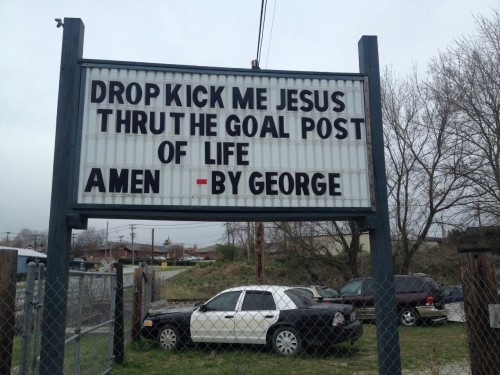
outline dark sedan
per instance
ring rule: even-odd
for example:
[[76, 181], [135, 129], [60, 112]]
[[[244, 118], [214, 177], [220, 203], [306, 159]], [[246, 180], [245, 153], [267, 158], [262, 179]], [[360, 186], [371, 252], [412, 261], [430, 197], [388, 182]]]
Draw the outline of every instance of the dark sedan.
[[353, 342], [361, 337], [363, 330], [361, 322], [357, 320], [352, 306], [343, 304], [323, 304], [317, 303], [292, 287], [276, 286], [247, 286], [228, 289], [218, 294], [202, 305], [196, 308], [165, 310], [148, 314], [144, 320], [141, 333], [144, 337], [156, 340], [162, 348], [171, 350], [180, 348], [188, 343], [214, 343], [271, 345], [276, 353], [283, 356], [291, 356], [299, 354], [306, 345], [328, 346], [343, 342]]

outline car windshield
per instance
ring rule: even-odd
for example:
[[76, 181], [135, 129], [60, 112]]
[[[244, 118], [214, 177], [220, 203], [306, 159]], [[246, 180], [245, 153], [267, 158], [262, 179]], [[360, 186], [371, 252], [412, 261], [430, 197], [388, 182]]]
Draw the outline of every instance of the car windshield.
[[356, 280], [352, 280], [343, 287], [340, 289], [340, 293], [342, 296], [346, 296], [361, 295], [362, 293], [362, 287], [363, 281], [362, 279], [358, 279]]
[[316, 303], [317, 302], [313, 300], [315, 299], [310, 298], [303, 292], [299, 290], [295, 289], [289, 289], [285, 291], [285, 293], [294, 303], [297, 307], [298, 308], [306, 308]]

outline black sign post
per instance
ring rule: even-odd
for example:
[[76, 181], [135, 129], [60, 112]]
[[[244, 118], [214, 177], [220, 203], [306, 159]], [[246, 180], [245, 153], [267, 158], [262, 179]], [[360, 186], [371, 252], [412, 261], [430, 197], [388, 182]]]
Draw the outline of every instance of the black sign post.
[[374, 213], [366, 218], [366, 225], [369, 230], [372, 267], [373, 276], [377, 286], [374, 296], [377, 326], [377, 344], [379, 364], [379, 373], [386, 375], [400, 375], [401, 371], [398, 325], [396, 306], [389, 218], [387, 196], [387, 187], [385, 165], [383, 133], [378, 46], [376, 36], [363, 36], [358, 43], [359, 62], [360, 72], [368, 75], [369, 87], [369, 114], [371, 125], [371, 140], [373, 164], [375, 203], [376, 209]]
[[74, 159], [78, 118], [80, 71], [78, 60], [82, 58], [83, 53], [84, 25], [80, 19], [65, 18], [64, 22], [57, 115], [50, 216], [48, 240], [47, 267], [47, 273], [43, 311], [43, 318], [40, 363], [40, 374], [52, 375], [63, 374], [68, 284], [69, 274], [69, 261], [71, 245], [71, 228], [77, 226], [73, 220], [79, 216], [70, 215], [69, 204], [69, 190], [73, 179]]

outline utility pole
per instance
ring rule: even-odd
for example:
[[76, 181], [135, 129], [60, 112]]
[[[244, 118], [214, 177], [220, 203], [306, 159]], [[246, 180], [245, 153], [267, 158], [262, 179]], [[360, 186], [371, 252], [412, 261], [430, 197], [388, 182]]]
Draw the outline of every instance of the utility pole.
[[247, 222], [247, 262], [250, 262], [250, 255], [251, 251], [250, 250], [251, 243], [250, 234], [250, 222]]
[[72, 233], [71, 235], [72, 241], [71, 249], [72, 253], [72, 257], [74, 258], [74, 243], [75, 239], [77, 236], [77, 234], [76, 233]]
[[461, 266], [461, 273], [463, 282], [465, 319], [468, 326], [467, 334], [471, 373], [473, 375], [500, 374], [500, 362], [498, 358], [498, 344], [500, 340], [500, 329], [494, 327], [489, 306], [493, 307], [496, 302], [496, 289], [495, 268], [492, 250], [486, 247], [481, 248], [481, 243], [461, 244], [458, 250]]
[[446, 235], [444, 223], [444, 218], [442, 214], [441, 217], [441, 241], [444, 245], [445, 241], [445, 237]]
[[37, 237], [39, 237], [39, 235], [32, 235], [32, 236], [34, 239], [34, 249], [36, 252], [37, 242]]
[[[106, 231], [106, 237], [104, 249], [104, 260], [106, 257], [106, 249], [108, 245], [108, 235], [109, 223], [107, 220]], [[111, 250], [110, 251], [111, 253]]]
[[135, 261], [134, 246], [134, 237], [135, 233], [134, 232], [135, 226], [134, 224], [130, 224], [131, 230], [131, 235], [132, 257], [132, 265], [135, 265]]
[[480, 229], [482, 226], [481, 213], [481, 209], [479, 204], [476, 205], [477, 209], [478, 223]]
[[154, 228], [152, 228], [152, 234], [151, 251], [151, 266], [153, 266], [154, 252]]
[[257, 262], [256, 266], [257, 284], [263, 284], [264, 280], [264, 227], [262, 222], [255, 222], [256, 250], [256, 254]]
[[7, 236], [6, 237], [6, 241], [5, 246], [10, 246], [8, 245], [9, 243], [9, 234], [12, 232], [7, 231], [9, 232], [5, 232]]

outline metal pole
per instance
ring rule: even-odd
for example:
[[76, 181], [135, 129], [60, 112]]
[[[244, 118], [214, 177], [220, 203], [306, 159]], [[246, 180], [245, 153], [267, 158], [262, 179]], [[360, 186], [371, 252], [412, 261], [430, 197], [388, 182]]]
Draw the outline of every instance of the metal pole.
[[401, 366], [394, 283], [394, 275], [392, 261], [392, 250], [390, 232], [384, 150], [379, 64], [377, 36], [363, 36], [358, 43], [358, 49], [360, 73], [364, 73], [368, 79], [368, 98], [369, 107], [367, 113], [367, 119], [371, 127], [371, 144], [373, 168], [375, 211], [373, 215], [367, 218], [369, 228], [372, 268], [373, 277], [377, 285], [374, 295], [377, 329], [377, 345], [379, 365], [379, 375], [401, 375]]
[[37, 368], [39, 347], [40, 327], [42, 307], [43, 293], [43, 281], [45, 273], [45, 266], [42, 262], [38, 266], [38, 278], [37, 293], [36, 297], [34, 301], [35, 311], [34, 331], [33, 340], [33, 349], [31, 370], [31, 374], [34, 375], [37, 373]]
[[123, 289], [123, 267], [120, 263], [115, 263], [116, 277], [115, 311], [114, 320], [113, 354], [114, 362], [117, 364], [122, 364], [124, 361], [124, 312]]
[[117, 276], [115, 272], [111, 277], [111, 287], [110, 310], [110, 323], [109, 328], [108, 351], [108, 368], [111, 369], [113, 365], [114, 359], [114, 340], [115, 310], [116, 299], [117, 289]]
[[23, 328], [21, 349], [21, 353], [20, 374], [26, 374], [28, 371], [28, 364], [30, 343], [31, 333], [32, 311], [32, 305], [34, 297], [35, 277], [36, 265], [34, 262], [30, 262], [27, 267], [27, 274], [25, 294], [24, 307]]
[[73, 368], [73, 375], [78, 375], [80, 372], [80, 354], [81, 332], [82, 316], [84, 300], [83, 299], [83, 287], [84, 275], [80, 273], [79, 278], [79, 290], [77, 300], [77, 316], [76, 323], [75, 334], [78, 335], [75, 341], [74, 357]]
[[48, 239], [47, 267], [41, 347], [40, 375], [63, 375], [68, 282], [70, 250], [71, 246], [71, 227], [67, 220], [70, 216], [70, 191], [74, 180], [75, 166], [75, 152], [79, 111], [79, 103], [81, 68], [78, 62], [83, 56], [84, 25], [80, 19], [74, 18], [64, 18], [57, 115], [50, 216]]

